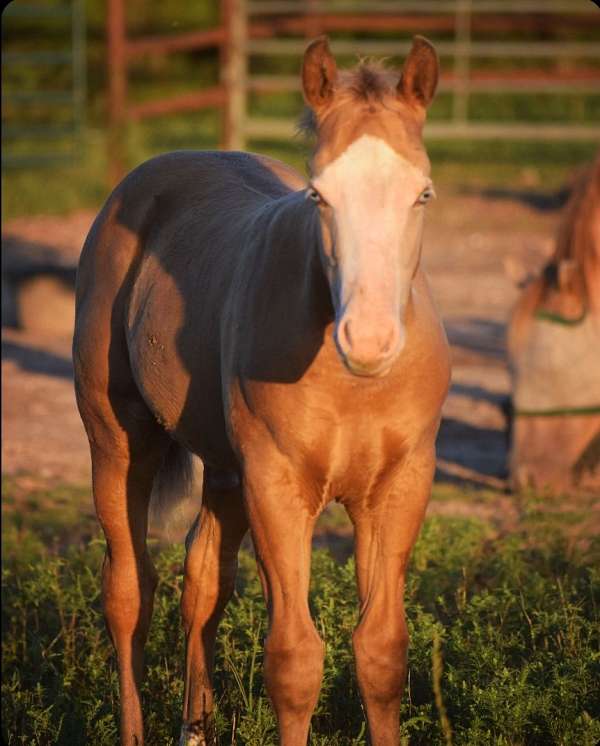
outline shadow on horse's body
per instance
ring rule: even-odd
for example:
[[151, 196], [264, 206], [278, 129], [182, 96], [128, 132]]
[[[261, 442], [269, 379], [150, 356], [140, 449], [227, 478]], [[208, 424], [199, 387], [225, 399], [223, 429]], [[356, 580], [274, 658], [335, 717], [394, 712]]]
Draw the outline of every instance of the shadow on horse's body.
[[399, 706], [406, 670], [407, 635], [403, 609], [404, 572], [427, 504], [435, 462], [434, 444], [449, 377], [448, 346], [419, 264], [424, 203], [433, 193], [420, 131], [437, 79], [437, 60], [429, 43], [417, 38], [402, 77], [367, 65], [339, 76], [324, 39], [313, 43], [306, 52], [303, 74], [305, 96], [315, 115], [318, 141], [310, 187], [296, 172], [272, 159], [241, 153], [178, 152], [155, 158], [136, 169], [117, 187], [92, 227], [83, 251], [78, 278], [74, 356], [77, 398], [91, 446], [95, 504], [109, 544], [103, 572], [103, 596], [109, 631], [118, 653], [121, 696], [121, 739], [126, 744], [142, 744], [143, 732], [139, 688], [156, 578], [145, 544], [150, 493], [158, 488], [168, 501], [184, 484], [190, 451], [200, 456], [205, 466], [202, 513], [188, 537], [182, 610], [187, 642], [182, 744], [202, 744], [213, 739], [211, 677], [217, 624], [234, 586], [239, 544], [250, 526], [271, 621], [265, 647], [265, 682], [278, 719], [281, 742], [289, 746], [304, 745], [322, 677], [323, 649], [308, 610], [311, 535], [318, 513], [333, 498], [344, 503], [354, 523], [361, 618], [353, 639], [359, 683], [374, 745], [397, 743]]

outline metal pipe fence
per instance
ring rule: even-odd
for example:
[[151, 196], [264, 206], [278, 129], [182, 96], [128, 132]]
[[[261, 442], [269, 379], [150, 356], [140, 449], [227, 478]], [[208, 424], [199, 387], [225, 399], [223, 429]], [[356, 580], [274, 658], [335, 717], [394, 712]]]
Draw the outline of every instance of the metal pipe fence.
[[[109, 147], [112, 182], [124, 173], [123, 126], [130, 121], [209, 108], [220, 110], [222, 147], [244, 149], [250, 139], [287, 139], [294, 134], [293, 118], [257, 116], [252, 101], [271, 94], [300, 92], [299, 73], [291, 74], [290, 60], [296, 60], [298, 69], [307, 40], [321, 33], [329, 33], [335, 55], [347, 58], [369, 55], [389, 57], [398, 61], [408, 52], [412, 33], [426, 33], [434, 42], [443, 61], [440, 91], [451, 98], [445, 120], [434, 116], [425, 129], [427, 138], [462, 139], [558, 140], [600, 140], [600, 127], [597, 122], [501, 120], [472, 114], [476, 97], [491, 94], [498, 99], [506, 95], [561, 96], [576, 94], [586, 101], [600, 95], [600, 9], [588, 0], [425, 0], [220, 0], [220, 23], [214, 28], [133, 38], [126, 31], [125, 0], [107, 0], [107, 38]], [[4, 13], [28, 18], [63, 17], [73, 28], [69, 50], [8, 52], [3, 55], [4, 66], [31, 65], [72, 68], [72, 86], [67, 90], [14, 90], [3, 96], [3, 107], [36, 105], [71, 106], [71, 122], [47, 126], [4, 120], [3, 139], [8, 145], [22, 135], [48, 140], [73, 131], [73, 154], [80, 151], [85, 109], [85, 63], [84, 0], [61, 1], [54, 6], [12, 2]], [[220, 56], [220, 77], [214, 85], [191, 92], [135, 103], [130, 95], [129, 68], [146, 57], [209, 49]], [[28, 157], [3, 148], [5, 165], [25, 165]], [[556, 40], [557, 27], [566, 40]], [[519, 59], [519, 67], [509, 65]]]
[[[72, 162], [80, 158], [83, 152], [85, 119], [86, 77], [85, 52], [86, 48], [84, 0], [72, 0], [52, 5], [45, 5], [16, 2], [10, 3], [4, 10], [3, 25], [12, 19], [24, 19], [30, 22], [52, 20], [63, 21], [70, 29], [70, 45], [67, 49], [12, 51], [3, 52], [2, 61], [5, 73], [17, 67], [50, 67], [58, 71], [69, 71], [69, 85], [57, 90], [45, 90], [38, 86], [27, 90], [19, 90], [12, 86], [3, 86], [2, 99], [2, 165], [9, 168], [56, 164], [60, 162]], [[68, 112], [67, 120], [58, 124], [50, 124], [46, 121], [37, 121], [29, 112], [43, 106], [49, 120], [56, 119], [56, 113]], [[35, 152], [24, 152], [17, 147], [20, 141], [25, 139], [35, 144]], [[64, 141], [68, 135], [68, 148], [56, 148], [55, 141]], [[19, 116], [13, 114], [18, 108]]]
[[[427, 31], [444, 61], [440, 90], [452, 94], [451, 117], [430, 122], [424, 131], [429, 139], [600, 140], [600, 126], [556, 121], [533, 123], [525, 121], [477, 121], [471, 113], [472, 96], [478, 94], [561, 94], [600, 95], [600, 10], [587, 0], [533, 2], [505, 0], [425, 0], [421, 2], [385, 0], [377, 2], [318, 2], [312, 1], [312, 27], [320, 32], [403, 32]], [[306, 39], [291, 37], [307, 29], [308, 19], [299, 15], [308, 5], [301, 0], [271, 1], [249, 0], [246, 4], [246, 30], [244, 47], [240, 52], [248, 69], [256, 56], [300, 57], [306, 44]], [[332, 51], [339, 56], [404, 56], [412, 44], [408, 38], [403, 41], [378, 38], [349, 39], [333, 37]], [[516, 41], [480, 39], [483, 32], [519, 30], [530, 33], [552, 27], [551, 23], [597, 31], [594, 41], [546, 41], [533, 38]], [[249, 138], [289, 138], [295, 132], [292, 120], [250, 116], [246, 107], [237, 141], [243, 143]], [[296, 76], [246, 75], [246, 101], [248, 92], [269, 93], [299, 90], [299, 80]], [[489, 71], [480, 60], [508, 61], [514, 58], [527, 62], [577, 62], [567, 70], [546, 69]], [[280, 34], [290, 34], [289, 38], [269, 38], [269, 24]]]
[[[111, 95], [111, 124], [178, 111], [217, 106], [222, 110], [221, 142], [224, 147], [244, 149], [249, 139], [286, 139], [294, 135], [293, 119], [254, 116], [248, 101], [252, 95], [299, 92], [299, 75], [251, 73], [254, 59], [270, 60], [300, 58], [309, 38], [324, 32], [331, 34], [333, 51], [340, 56], [370, 55], [399, 57], [406, 54], [410, 47], [409, 35], [418, 31], [429, 33], [444, 63], [440, 89], [452, 95], [451, 117], [427, 124], [427, 138], [461, 139], [578, 140], [600, 139], [600, 126], [556, 121], [543, 122], [475, 120], [471, 113], [472, 98], [479, 94], [578, 94], [584, 96], [600, 94], [600, 11], [588, 0], [547, 0], [543, 3], [525, 0], [354, 0], [221, 0], [221, 27], [204, 31], [145, 39], [127, 39], [124, 26], [122, 0], [109, 0], [109, 23]], [[208, 46], [220, 47], [222, 63], [220, 84], [198, 93], [127, 107], [126, 65], [140, 54], [204, 48]], [[537, 32], [556, 28], [556, 23], [568, 31], [594, 30], [593, 41], [548, 41], [535, 38]], [[541, 69], [489, 71], [480, 60], [507, 61], [513, 59], [554, 64]], [[530, 35], [523, 40], [481, 39], [483, 34], [516, 31]], [[344, 38], [344, 34], [371, 34], [374, 38]], [[391, 31], [406, 36], [402, 41], [388, 38]], [[569, 69], [554, 69], [558, 60], [559, 66], [570, 65]]]

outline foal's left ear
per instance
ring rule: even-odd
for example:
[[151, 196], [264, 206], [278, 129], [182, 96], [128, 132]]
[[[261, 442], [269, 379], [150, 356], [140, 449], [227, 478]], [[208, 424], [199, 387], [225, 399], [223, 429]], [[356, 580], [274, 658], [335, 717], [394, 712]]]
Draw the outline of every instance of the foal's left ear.
[[404, 64], [400, 80], [397, 87], [398, 93], [411, 105], [425, 109], [429, 106], [435, 94], [439, 75], [439, 61], [434, 47], [428, 40], [421, 36], [414, 36], [411, 50]]
[[321, 36], [311, 42], [305, 51], [302, 70], [302, 81], [304, 97], [308, 105], [316, 112], [328, 103], [333, 96], [335, 82], [337, 75], [337, 68], [335, 60], [330, 50], [327, 36]]

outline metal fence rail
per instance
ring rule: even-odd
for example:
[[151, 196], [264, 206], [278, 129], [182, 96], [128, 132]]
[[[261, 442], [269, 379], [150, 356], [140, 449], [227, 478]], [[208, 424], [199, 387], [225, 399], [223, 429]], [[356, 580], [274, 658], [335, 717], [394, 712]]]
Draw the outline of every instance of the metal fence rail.
[[[356, 0], [220, 0], [221, 24], [216, 28], [130, 39], [125, 26], [124, 0], [107, 0], [110, 149], [113, 181], [123, 172], [119, 148], [123, 124], [127, 121], [210, 107], [221, 110], [221, 142], [227, 148], [244, 148], [249, 139], [290, 138], [295, 124], [289, 119], [252, 116], [249, 104], [250, 96], [300, 91], [299, 75], [251, 74], [252, 62], [259, 57], [273, 64], [279, 58], [301, 58], [308, 39], [324, 32], [331, 35], [333, 52], [341, 56], [371, 55], [397, 57], [407, 54], [412, 33], [425, 32], [434, 42], [444, 62], [440, 90], [452, 96], [451, 117], [428, 123], [426, 133], [429, 138], [492, 138], [536, 140], [600, 140], [600, 125], [563, 122], [485, 121], [473, 119], [471, 109], [472, 96], [493, 91], [496, 96], [511, 94], [600, 95], [600, 10], [589, 0]], [[23, 65], [54, 69], [71, 69], [71, 86], [64, 90], [14, 90], [3, 93], [3, 111], [17, 105], [24, 110], [38, 106], [71, 108], [70, 122], [51, 125], [3, 117], [3, 162], [6, 166], [29, 165], [75, 157], [82, 152], [85, 93], [85, 51], [84, 0], [59, 0], [54, 4], [37, 4], [18, 1], [5, 8], [5, 23], [12, 18], [35, 20], [62, 18], [71, 26], [71, 47], [60, 50], [7, 51], [3, 56], [4, 70]], [[128, 94], [128, 67], [134, 61], [150, 55], [205, 49], [217, 49], [221, 59], [221, 78], [214, 86], [164, 99], [132, 103]], [[594, 40], [561, 42], [535, 39], [539, 30], [553, 30], [558, 25], [567, 30], [594, 32]], [[535, 64], [558, 61], [554, 69], [486, 70], [480, 59], [500, 61], [516, 58]], [[526, 35], [524, 40], [509, 41], [485, 37], [491, 33], [515, 31]], [[64, 137], [71, 133], [72, 150], [60, 153], [52, 148], [52, 140]], [[34, 157], [13, 146], [26, 138], [41, 145]], [[370, 38], [347, 38], [359, 32]]]
[[[210, 107], [221, 110], [221, 142], [224, 147], [244, 149], [249, 139], [290, 138], [295, 124], [289, 119], [273, 119], [250, 115], [249, 96], [299, 91], [299, 75], [250, 74], [253, 58], [298, 57], [298, 65], [308, 39], [326, 31], [332, 36], [334, 52], [340, 55], [404, 55], [410, 47], [409, 36], [417, 32], [428, 33], [445, 59], [440, 88], [452, 95], [452, 117], [446, 121], [435, 121], [427, 125], [426, 135], [433, 138], [580, 139], [600, 139], [600, 126], [589, 124], [474, 121], [470, 115], [471, 96], [479, 93], [578, 94], [585, 96], [600, 92], [600, 11], [588, 0], [441, 0], [219, 0], [222, 21], [217, 28], [138, 38], [128, 37], [125, 21], [124, 0], [107, 0], [110, 154], [112, 182], [123, 174], [122, 127], [127, 121]], [[128, 67], [134, 61], [148, 55], [161, 55], [210, 48], [218, 50], [221, 63], [220, 80], [209, 89], [133, 104], [128, 93]], [[540, 30], [554, 29], [557, 24], [568, 30], [597, 32], [598, 41], [560, 43], [551, 41], [481, 41], [479, 36], [491, 32], [523, 32], [535, 35]], [[544, 70], [487, 72], [476, 63], [479, 57], [508, 60], [516, 56], [531, 60], [588, 61], [565, 70]], [[342, 37], [359, 32], [375, 37], [358, 41]], [[389, 32], [404, 36], [404, 41], [390, 41]]]
[[[86, 77], [85, 50], [85, 15], [84, 0], [72, 0], [50, 5], [32, 4], [16, 2], [10, 3], [4, 10], [4, 25], [12, 19], [26, 19], [30, 21], [42, 21], [48, 19], [63, 19], [70, 27], [70, 47], [66, 49], [14, 52], [8, 51], [3, 53], [2, 60], [5, 72], [14, 67], [27, 68], [35, 67], [52, 68], [58, 72], [62, 69], [70, 70], [70, 84], [68, 88], [56, 90], [44, 90], [38, 87], [30, 90], [3, 90], [2, 97], [3, 122], [2, 131], [2, 165], [9, 168], [34, 166], [74, 161], [82, 156], [85, 117]], [[14, 121], [9, 111], [13, 104], [30, 109], [42, 106], [52, 119], [53, 112], [68, 110], [69, 114], [68, 121], [60, 124], [49, 124], [32, 121], [27, 115]], [[68, 142], [68, 149], [58, 149], [55, 144], [59, 140]], [[32, 144], [31, 152], [24, 152], [22, 148], [23, 141]], [[17, 141], [21, 147], [16, 149]]]
[[[425, 136], [445, 139], [600, 140], [600, 126], [557, 122], [534, 124], [529, 122], [474, 121], [469, 114], [472, 94], [493, 92], [498, 95], [515, 93], [578, 94], [600, 94], [600, 33], [594, 42], [503, 41], [473, 39], [473, 31], [517, 28], [531, 31], [568, 20], [580, 28], [600, 29], [600, 10], [588, 0], [529, 2], [525, 0], [387, 0], [371, 2], [328, 2], [324, 0], [250, 1], [243, 3], [242, 45], [238, 50], [238, 83], [243, 104], [232, 142], [237, 147], [243, 147], [249, 138], [288, 138], [295, 132], [292, 120], [250, 116], [247, 104], [249, 91], [258, 94], [299, 90], [299, 79], [293, 76], [249, 75], [252, 57], [269, 56], [300, 57], [306, 45], [306, 34], [327, 32], [333, 35], [332, 48], [335, 54], [346, 56], [368, 55], [391, 56], [406, 55], [411, 41], [391, 41], [387, 39], [347, 39], [336, 37], [336, 32], [353, 31], [371, 32], [396, 30], [407, 35], [420, 29], [426, 30], [441, 57], [452, 59], [450, 69], [445, 64], [439, 89], [452, 94], [452, 116], [449, 120], [429, 122]], [[551, 70], [486, 72], [476, 63], [480, 58], [503, 59], [578, 61], [571, 70], [557, 72]], [[436, 41], [435, 34], [440, 31], [453, 33], [453, 38]], [[268, 38], [276, 35], [289, 35], [285, 38]], [[583, 59], [588, 66], [580, 67]]]
[[[108, 0], [109, 107], [111, 130], [117, 134], [124, 121], [214, 106], [222, 111], [221, 143], [228, 148], [244, 149], [249, 139], [291, 138], [295, 130], [292, 120], [252, 116], [249, 104], [250, 96], [299, 91], [299, 75], [249, 74], [255, 58], [274, 60], [293, 57], [299, 61], [308, 39], [324, 32], [331, 34], [333, 50], [338, 55], [404, 56], [410, 48], [410, 35], [416, 32], [428, 33], [444, 60], [440, 89], [452, 95], [451, 119], [428, 123], [425, 135], [431, 138], [480, 139], [485, 138], [565, 140], [600, 139], [600, 126], [557, 122], [534, 124], [527, 122], [474, 121], [470, 114], [471, 96], [481, 93], [508, 94], [555, 94], [576, 93], [583, 96], [600, 93], [600, 11], [587, 0], [442, 0], [220, 0], [221, 23], [218, 28], [144, 38], [129, 38], [125, 29], [124, 0]], [[221, 80], [211, 88], [169, 98], [136, 104], [128, 103], [127, 70], [131, 61], [142, 56], [211, 47], [218, 48], [221, 59]], [[598, 41], [574, 41], [567, 43], [529, 39], [524, 41], [482, 40], [488, 33], [517, 31], [534, 36], [541, 29], [554, 29], [558, 23], [567, 30], [597, 30]], [[559, 60], [562, 65], [576, 59], [578, 63], [565, 70], [487, 71], [478, 64], [477, 59], [509, 60], [515, 57], [525, 60]], [[123, 168], [118, 163], [118, 136], [111, 147], [114, 180]], [[342, 36], [360, 32], [373, 37], [358, 40]], [[390, 41], [389, 32], [395, 33], [400, 39]]]

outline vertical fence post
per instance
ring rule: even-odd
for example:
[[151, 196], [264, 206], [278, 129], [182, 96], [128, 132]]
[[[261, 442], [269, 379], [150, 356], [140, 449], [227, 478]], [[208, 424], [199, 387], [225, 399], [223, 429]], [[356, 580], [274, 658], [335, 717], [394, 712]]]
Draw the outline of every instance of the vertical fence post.
[[85, 117], [86, 83], [87, 79], [85, 47], [86, 41], [85, 18], [85, 6], [83, 0], [74, 0], [72, 11], [72, 40], [73, 50], [72, 61], [74, 120], [77, 154], [81, 158], [84, 152], [85, 140]]
[[222, 145], [228, 149], [243, 150], [246, 144], [245, 137], [245, 130], [247, 86], [247, 35], [248, 24], [246, 0], [221, 0], [222, 21], [225, 32], [225, 38], [223, 51], [222, 82], [225, 92], [225, 104], [222, 131]]
[[471, 0], [457, 0], [455, 15], [455, 52], [454, 65], [455, 85], [453, 99], [453, 117], [456, 123], [463, 125], [468, 122], [469, 106], [469, 91], [471, 28]]
[[107, 23], [108, 37], [107, 41], [108, 63], [108, 117], [109, 123], [108, 146], [109, 178], [111, 187], [123, 177], [125, 171], [124, 144], [124, 127], [127, 89], [125, 15], [123, 0], [108, 0], [108, 16]]

